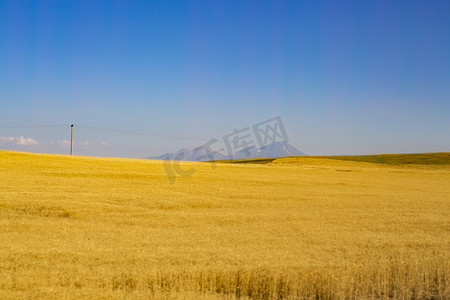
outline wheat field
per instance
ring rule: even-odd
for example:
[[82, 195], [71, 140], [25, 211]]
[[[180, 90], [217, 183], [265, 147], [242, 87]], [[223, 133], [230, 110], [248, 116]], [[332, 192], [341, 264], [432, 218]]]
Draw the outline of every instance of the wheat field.
[[398, 156], [356, 157], [311, 157], [285, 158], [247, 163], [212, 163], [181, 162], [182, 169], [194, 168], [193, 176], [177, 177], [174, 184], [169, 184], [162, 161], [53, 155], [0, 151], [0, 299], [149, 299], [440, 299], [450, 299], [449, 277], [450, 263], [450, 157], [449, 153]]

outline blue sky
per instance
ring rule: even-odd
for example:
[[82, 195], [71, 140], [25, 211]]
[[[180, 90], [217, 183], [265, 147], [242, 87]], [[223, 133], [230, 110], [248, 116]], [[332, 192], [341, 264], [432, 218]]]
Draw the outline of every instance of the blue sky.
[[[212, 138], [221, 140], [224, 135], [280, 115], [292, 144], [308, 154], [355, 154], [450, 151], [450, 1], [24, 1], [0, 1], [0, 149], [62, 153], [68, 152], [69, 127], [23, 128], [5, 128], [26, 126], [75, 124], [75, 153], [85, 155], [143, 157], [200, 145]], [[177, 138], [132, 134], [86, 128], [77, 125], [172, 136]]]

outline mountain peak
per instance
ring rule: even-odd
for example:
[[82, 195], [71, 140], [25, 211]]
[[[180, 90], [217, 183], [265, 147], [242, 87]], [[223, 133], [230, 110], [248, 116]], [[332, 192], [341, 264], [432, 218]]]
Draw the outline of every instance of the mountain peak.
[[200, 146], [193, 149], [188, 149], [184, 148], [174, 153], [167, 153], [163, 155], [155, 157], [148, 157], [148, 159], [156, 159], [163, 160], [168, 159], [173, 160], [196, 161], [221, 160], [232, 159], [240, 159], [263, 158], [275, 157], [296, 156], [304, 156], [307, 155], [297, 149], [286, 141], [275, 141], [266, 145], [265, 145], [258, 149], [254, 146], [250, 146], [244, 149], [243, 149], [231, 156], [228, 156], [219, 152], [209, 152], [205, 146]]
[[289, 156], [302, 156], [306, 155], [287, 142], [285, 141], [275, 141], [270, 144], [264, 146], [259, 149], [257, 155], [258, 158], [278, 157]]

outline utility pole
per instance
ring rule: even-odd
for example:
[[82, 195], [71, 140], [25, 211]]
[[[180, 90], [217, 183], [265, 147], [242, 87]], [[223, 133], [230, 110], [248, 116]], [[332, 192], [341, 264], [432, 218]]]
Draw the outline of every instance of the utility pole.
[[72, 123], [71, 128], [71, 142], [70, 151], [70, 155], [73, 155], [73, 129], [74, 125]]

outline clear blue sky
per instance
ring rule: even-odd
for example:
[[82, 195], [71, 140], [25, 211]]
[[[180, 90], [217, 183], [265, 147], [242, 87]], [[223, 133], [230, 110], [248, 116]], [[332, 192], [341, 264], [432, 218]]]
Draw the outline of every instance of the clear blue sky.
[[[182, 137], [194, 137], [198, 140], [164, 138], [75, 127], [77, 154], [115, 156], [143, 157], [195, 146], [214, 138], [220, 140], [224, 135], [276, 116], [281, 116], [292, 144], [302, 151], [311, 154], [346, 154], [450, 151], [450, 1], [94, 1], [14, 1], [0, 1], [0, 127], [39, 125], [74, 124]], [[55, 128], [0, 128], [0, 149], [67, 153], [68, 127]]]

